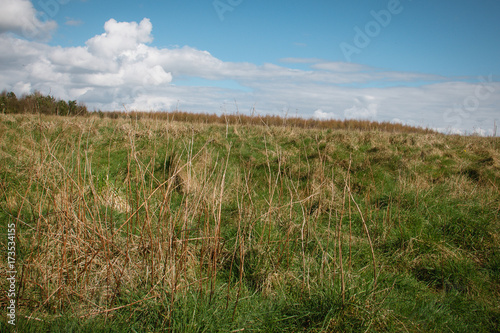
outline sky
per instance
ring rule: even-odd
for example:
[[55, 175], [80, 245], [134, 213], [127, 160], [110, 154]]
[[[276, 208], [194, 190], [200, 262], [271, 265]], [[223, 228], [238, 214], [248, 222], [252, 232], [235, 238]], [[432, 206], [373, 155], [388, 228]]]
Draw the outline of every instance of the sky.
[[120, 0], [0, 0], [0, 90], [14, 91], [18, 96], [36, 91], [66, 100], [77, 100], [86, 104], [90, 110], [184, 111], [223, 114], [239, 113], [323, 119], [364, 119], [399, 123], [430, 128], [446, 133], [492, 135], [500, 117], [500, 0], [361, 0], [357, 1], [341, 0]]

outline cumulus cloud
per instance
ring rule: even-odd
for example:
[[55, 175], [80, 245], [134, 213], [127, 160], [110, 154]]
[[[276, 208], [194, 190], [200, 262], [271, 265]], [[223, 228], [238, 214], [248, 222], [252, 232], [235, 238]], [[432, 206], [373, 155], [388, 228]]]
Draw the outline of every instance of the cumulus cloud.
[[47, 18], [47, 14], [37, 12], [29, 0], [0, 0], [0, 33], [11, 32], [29, 39], [37, 39], [46, 40], [50, 38], [50, 34], [57, 28], [57, 23], [52, 20], [42, 20], [39, 18], [43, 17]]
[[138, 24], [135, 22], [118, 22], [112, 18], [104, 24], [105, 33], [92, 38], [86, 42], [89, 52], [98, 56], [101, 56], [109, 58], [117, 56], [126, 51], [130, 51], [133, 52], [137, 50], [137, 46], [142, 43], [150, 43], [153, 39], [151, 35], [152, 25], [149, 19], [145, 18]]
[[0, 35], [0, 83], [4, 88], [14, 90], [18, 89], [17, 93], [28, 93], [35, 88], [46, 93], [50, 92], [58, 97], [72, 99], [84, 99], [91, 104], [95, 102], [100, 105], [115, 105], [113, 99], [127, 96], [127, 101], [132, 102], [134, 98], [154, 87], [171, 84], [172, 74], [164, 67], [168, 62], [157, 57], [158, 49], [145, 45], [152, 41], [152, 25], [148, 18], [139, 22], [121, 22], [111, 19], [104, 26], [104, 33], [88, 40], [85, 46], [75, 47], [53, 47], [37, 42], [32, 42], [6, 35]]
[[[281, 63], [301, 63], [309, 69], [300, 70], [269, 63], [261, 65], [242, 62], [225, 62], [215, 57], [207, 51], [188, 46], [171, 48], [160, 48], [153, 46], [153, 25], [147, 17], [140, 22], [119, 22], [111, 18], [104, 25], [103, 33], [89, 38], [84, 45], [73, 47], [50, 46], [44, 43], [17, 38], [10, 34], [0, 34], [0, 89], [13, 90], [16, 94], [29, 93], [36, 90], [65, 99], [76, 99], [86, 103], [90, 109], [114, 110], [126, 108], [130, 110], [170, 110], [178, 107], [186, 111], [216, 113], [236, 111], [235, 98], [240, 112], [249, 112], [255, 107], [258, 114], [283, 114], [284, 108], [299, 116], [327, 119], [358, 118], [385, 121], [401, 121], [405, 123], [441, 129], [485, 133], [492, 125], [500, 104], [500, 83], [488, 77], [471, 82], [458, 81], [430, 74], [385, 71], [361, 65], [310, 58], [283, 58]], [[7, 25], [1, 19], [3, 31], [13, 31], [14, 24]], [[209, 86], [204, 86], [194, 82], [210, 82]], [[227, 82], [235, 82], [231, 88]], [[21, 0], [14, 3], [27, 3]]]
[[377, 115], [378, 104], [374, 102], [375, 98], [372, 96], [365, 96], [361, 97], [356, 97], [354, 100], [354, 105], [351, 107], [344, 110], [344, 114], [345, 118], [350, 119], [368, 119], [375, 120]]
[[337, 118], [335, 114], [332, 112], [324, 112], [323, 110], [319, 109], [315, 111], [314, 110], [313, 117], [315, 119], [322, 120], [335, 119]]

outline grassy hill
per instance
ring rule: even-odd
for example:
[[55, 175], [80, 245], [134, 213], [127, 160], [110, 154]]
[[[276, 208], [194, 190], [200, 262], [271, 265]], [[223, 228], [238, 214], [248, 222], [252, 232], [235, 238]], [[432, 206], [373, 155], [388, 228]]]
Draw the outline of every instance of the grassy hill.
[[[496, 138], [449, 136], [433, 133], [404, 133], [369, 130], [328, 129], [234, 123], [229, 124], [188, 122], [147, 118], [68, 117], [0, 114], [0, 180], [1, 272], [8, 272], [8, 224], [16, 224], [16, 327], [19, 332], [161, 332], [500, 332], [500, 140]], [[9, 299], [2, 291], [0, 331], [13, 331], [5, 315]], [[0, 290], [8, 291], [7, 273], [0, 273]]]

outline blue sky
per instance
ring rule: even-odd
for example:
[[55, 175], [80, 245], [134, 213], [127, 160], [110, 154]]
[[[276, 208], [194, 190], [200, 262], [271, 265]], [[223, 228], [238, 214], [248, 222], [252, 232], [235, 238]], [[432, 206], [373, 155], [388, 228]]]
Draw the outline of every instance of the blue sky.
[[[261, 64], [268, 62], [278, 63], [281, 58], [293, 57], [302, 58], [319, 58], [334, 61], [346, 61], [338, 44], [351, 41], [354, 36], [353, 26], [362, 27], [373, 19], [369, 12], [387, 9], [388, 1], [289, 1], [235, 0], [239, 5], [231, 6], [228, 1], [220, 0], [234, 10], [221, 13], [224, 20], [220, 20], [213, 1], [185, 0], [146, 0], [104, 1], [89, 0], [84, 2], [72, 1], [65, 5], [60, 5], [60, 12], [54, 18], [60, 26], [52, 41], [51, 45], [74, 46], [83, 45], [87, 39], [102, 32], [103, 23], [112, 18], [121, 21], [140, 21], [145, 17], [150, 18], [153, 25], [154, 46], [163, 47], [188, 45], [201, 50], [207, 50], [220, 60]], [[482, 1], [460, 0], [420, 1], [400, 0], [402, 12], [393, 16], [390, 25], [381, 32], [359, 56], [354, 56], [352, 60], [370, 66], [406, 71], [417, 71], [445, 75], [478, 75], [493, 71], [499, 74], [500, 44], [500, 2], [493, 0]], [[64, 24], [69, 18], [82, 21], [82, 25], [75, 28]], [[34, 1], [35, 8], [43, 10], [42, 6]]]
[[[237, 104], [239, 112], [249, 112], [253, 107], [262, 114], [295, 114], [308, 118], [356, 118], [399, 122], [435, 128], [447, 132], [491, 134], [494, 120], [500, 120], [500, 2], [493, 0], [468, 1], [464, 0], [309, 1], [215, 0], [124, 0], [120, 1], [72, 0], [0, 0], [4, 10], [0, 17], [0, 60], [0, 88], [25, 93], [35, 89], [63, 98], [83, 100], [90, 108], [107, 110], [124, 108], [151, 110], [171, 110], [177, 107], [192, 112], [234, 112]], [[37, 26], [36, 33], [26, 33], [26, 26]]]

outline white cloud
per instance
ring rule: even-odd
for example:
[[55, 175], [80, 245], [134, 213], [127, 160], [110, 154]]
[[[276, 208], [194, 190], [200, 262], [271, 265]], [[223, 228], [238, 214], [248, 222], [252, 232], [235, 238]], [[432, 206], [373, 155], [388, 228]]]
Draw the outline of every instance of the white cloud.
[[149, 19], [145, 18], [138, 24], [135, 22], [118, 22], [112, 18], [104, 24], [105, 33], [94, 37], [87, 41], [87, 45], [90, 53], [108, 58], [117, 56], [126, 51], [135, 51], [140, 43], [150, 43], [153, 39], [151, 35], [152, 25]]
[[328, 71], [349, 73], [350, 72], [373, 71], [373, 69], [367, 66], [362, 65], [353, 63], [339, 62], [321, 62], [311, 66], [311, 68], [322, 70], [326, 70]]
[[[0, 87], [13, 90], [19, 89], [18, 93], [29, 93], [28, 89], [36, 89], [46, 93], [51, 93], [61, 98], [68, 99], [79, 99], [92, 96], [98, 100], [88, 99], [89, 106], [94, 102], [98, 104], [112, 106], [114, 97], [124, 96], [134, 89], [138, 93], [138, 86], [144, 91], [148, 91], [150, 87], [169, 85], [172, 80], [172, 74], [165, 69], [160, 62], [155, 61], [154, 56], [160, 51], [144, 44], [152, 41], [152, 25], [147, 18], [138, 23], [118, 22], [110, 19], [105, 25], [105, 32], [88, 40], [85, 46], [64, 48], [60, 47], [51, 47], [45, 44], [18, 39], [7, 35], [0, 35]], [[99, 89], [103, 94], [96, 93]], [[131, 101], [129, 96], [127, 101]]]
[[0, 0], [0, 33], [11, 32], [29, 39], [38, 39], [45, 40], [49, 39], [52, 31], [57, 28], [57, 23], [52, 20], [40, 20], [40, 17], [48, 18], [48, 14], [37, 12], [29, 0]]
[[335, 119], [337, 118], [335, 114], [332, 112], [325, 112], [320, 109], [317, 109], [313, 114], [313, 118], [320, 120]]
[[356, 104], [349, 108], [344, 110], [344, 117], [347, 119], [365, 119], [376, 120], [377, 116], [377, 112], [378, 106], [377, 104], [373, 104], [363, 105], [360, 103], [356, 103]]
[[[473, 132], [474, 128], [488, 130], [497, 116], [500, 103], [500, 83], [486, 77], [485, 83], [460, 82], [431, 74], [392, 72], [351, 63], [333, 62], [311, 58], [284, 58], [282, 63], [302, 63], [310, 69], [300, 70], [268, 63], [261, 65], [239, 62], [224, 62], [206, 51], [190, 47], [160, 48], [151, 46], [153, 26], [148, 18], [138, 22], [121, 22], [111, 19], [105, 23], [103, 33], [90, 38], [84, 45], [76, 47], [49, 46], [43, 43], [21, 39], [8, 34], [0, 34], [0, 89], [13, 90], [16, 94], [29, 93], [35, 89], [65, 99], [76, 99], [86, 103], [90, 109], [115, 110], [125, 107], [129, 110], [169, 110], [177, 108], [188, 111], [216, 113], [236, 111], [235, 98], [240, 112], [249, 112], [254, 106], [258, 114], [282, 114], [284, 106], [291, 114], [319, 119], [359, 118], [383, 121], [394, 121], [446, 130]], [[200, 79], [214, 83], [209, 86], [188, 86], [189, 79]], [[234, 82], [234, 89], [225, 88], [223, 82]]]
[[354, 105], [351, 107], [344, 110], [344, 114], [345, 118], [350, 119], [365, 119], [376, 120], [377, 114], [378, 104], [372, 102], [376, 99], [372, 96], [367, 95], [369, 96], [357, 97], [354, 100]]

